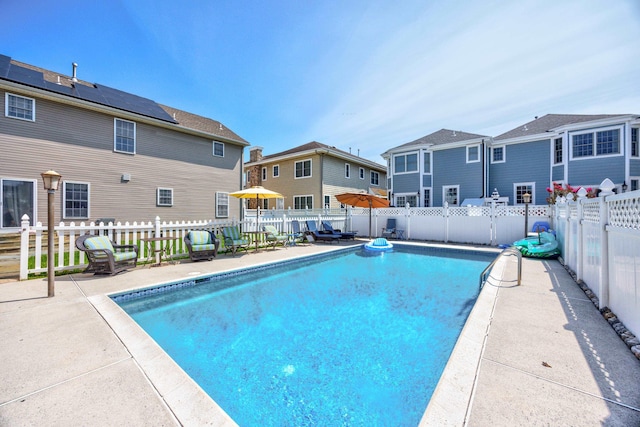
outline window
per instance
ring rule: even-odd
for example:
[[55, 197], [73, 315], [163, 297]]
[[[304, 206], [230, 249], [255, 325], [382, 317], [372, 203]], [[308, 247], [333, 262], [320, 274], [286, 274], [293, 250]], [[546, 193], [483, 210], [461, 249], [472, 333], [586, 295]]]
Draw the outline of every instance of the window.
[[245, 177], [245, 183], [247, 184], [251, 182], [251, 171], [247, 171]]
[[213, 141], [213, 156], [220, 157], [224, 157], [224, 147], [225, 149], [224, 143], [216, 141]]
[[466, 162], [469, 163], [479, 162], [480, 160], [480, 151], [479, 153], [480, 148], [479, 145], [473, 145], [475, 146], [470, 146], [466, 147], [466, 153], [467, 157]]
[[597, 137], [596, 146], [596, 154], [599, 155], [615, 154], [620, 153], [619, 130], [608, 130], [595, 133]]
[[639, 189], [640, 189], [640, 178], [633, 178], [633, 176], [630, 180], [630, 191], [635, 191]]
[[267, 168], [265, 167], [263, 167], [261, 172], [262, 176], [262, 181], [266, 181], [267, 179]]
[[423, 169], [425, 174], [431, 174], [431, 153], [429, 152], [425, 152], [423, 158]]
[[578, 134], [573, 134], [571, 138], [571, 157], [575, 159], [580, 158], [599, 156], [616, 155], [621, 154], [620, 143], [620, 127], [613, 129], [608, 129], [595, 132], [582, 133]]
[[371, 171], [370, 174], [370, 184], [376, 186], [380, 185], [379, 184], [379, 173], [375, 171]]
[[172, 206], [173, 204], [173, 189], [169, 188], [157, 188], [157, 206]]
[[114, 123], [115, 129], [114, 151], [133, 154], [135, 153], [135, 124], [136, 123], [119, 119], [116, 118]]
[[78, 183], [63, 181], [63, 195], [64, 219], [83, 218], [89, 218], [89, 184], [85, 183]]
[[448, 204], [450, 206], [458, 206], [459, 203], [458, 198], [459, 186], [443, 186], [443, 202]]
[[221, 218], [225, 218], [229, 216], [229, 196], [227, 192], [215, 192], [216, 213], [216, 217]]
[[35, 101], [34, 99], [6, 93], [5, 100], [5, 116], [30, 121], [35, 121]]
[[365, 172], [364, 168], [360, 167], [359, 170], [359, 178], [363, 180], [364, 180], [365, 176]]
[[279, 165], [274, 165], [272, 168], [272, 176], [275, 177], [279, 177]]
[[505, 147], [503, 146], [499, 146], [497, 147], [492, 147], [491, 154], [492, 156], [491, 163], [500, 163], [505, 162]]
[[308, 195], [310, 196], [294, 196], [294, 209], [309, 209], [313, 208], [313, 196]]
[[346, 163], [345, 166], [345, 178], [350, 178], [350, 164]]
[[535, 204], [535, 183], [514, 183], [514, 191], [515, 195], [514, 200], [516, 205], [520, 204], [524, 204], [524, 200], [523, 196], [526, 192], [531, 195], [530, 203]]
[[418, 167], [417, 160], [417, 154], [408, 154], [406, 155], [398, 155], [394, 157], [394, 173], [402, 173], [415, 172], [418, 170], [417, 165]]
[[639, 143], [638, 139], [638, 135], [639, 129], [637, 128], [632, 128], [631, 131], [631, 156], [634, 157], [640, 157]]
[[311, 177], [311, 160], [309, 159], [310, 160], [299, 161], [295, 163], [295, 178], [304, 178]]
[[328, 209], [329, 207], [330, 209], [330, 197], [329, 195], [325, 195], [324, 198], [324, 208]]
[[29, 181], [6, 179], [0, 179], [0, 199], [2, 202], [0, 204], [2, 216], [0, 218], [0, 227], [6, 228], [20, 227], [22, 215], [28, 215], [30, 224], [32, 227], [37, 219], [35, 213], [35, 192], [36, 181]]
[[417, 207], [417, 197], [414, 193], [413, 195], [400, 195], [396, 196], [396, 206], [401, 207], [405, 207], [407, 203], [408, 203], [410, 207]]
[[425, 189], [424, 192], [423, 203], [423, 207], [431, 207], [431, 189]]
[[554, 141], [554, 164], [559, 164], [563, 162], [563, 149], [562, 138], [556, 138]]

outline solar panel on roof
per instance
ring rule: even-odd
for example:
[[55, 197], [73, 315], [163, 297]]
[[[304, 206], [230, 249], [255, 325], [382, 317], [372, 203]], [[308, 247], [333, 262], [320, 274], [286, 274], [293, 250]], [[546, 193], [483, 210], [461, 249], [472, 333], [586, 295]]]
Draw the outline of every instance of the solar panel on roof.
[[8, 73], [10, 65], [11, 58], [7, 56], [3, 55], [0, 55], [0, 77], [6, 77]]
[[9, 69], [7, 79], [18, 82], [26, 84], [35, 87], [44, 88], [44, 78], [42, 73], [37, 71], [22, 67], [14, 66], [12, 65]]
[[11, 63], [11, 58], [0, 54], [0, 77], [16, 82], [66, 95], [92, 102], [116, 108], [173, 123], [177, 123], [168, 113], [152, 100], [105, 86], [94, 85], [94, 87], [76, 83], [73, 88], [44, 80], [43, 73]]

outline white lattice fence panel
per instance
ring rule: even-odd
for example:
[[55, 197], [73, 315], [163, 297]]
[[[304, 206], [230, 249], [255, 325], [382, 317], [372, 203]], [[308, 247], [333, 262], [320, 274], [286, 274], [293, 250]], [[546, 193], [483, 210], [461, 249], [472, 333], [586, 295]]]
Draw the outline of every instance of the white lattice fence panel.
[[596, 223], [600, 223], [600, 206], [601, 204], [600, 199], [588, 199], [582, 201], [582, 219], [587, 222]]
[[609, 258], [609, 307], [635, 336], [640, 336], [640, 284], [638, 280], [640, 276], [640, 232], [634, 231], [630, 232], [628, 229], [618, 228], [608, 232]]
[[[609, 224], [612, 226], [630, 229], [640, 229], [640, 190], [636, 191], [619, 196], [612, 197], [611, 200], [607, 197], [607, 201], [609, 212]], [[623, 198], [622, 196], [627, 196]]]
[[603, 260], [602, 257], [602, 233], [598, 222], [583, 222], [582, 227], [582, 269], [581, 278], [597, 296], [599, 295], [602, 287], [601, 278]]

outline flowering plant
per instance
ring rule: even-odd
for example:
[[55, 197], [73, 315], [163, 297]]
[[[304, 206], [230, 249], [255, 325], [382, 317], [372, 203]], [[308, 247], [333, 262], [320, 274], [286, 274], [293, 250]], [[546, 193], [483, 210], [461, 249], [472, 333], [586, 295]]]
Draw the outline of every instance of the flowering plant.
[[[549, 195], [546, 200], [548, 204], [555, 204], [558, 197], [564, 197], [568, 200], [576, 201], [578, 197], [577, 193], [581, 187], [573, 187], [567, 184], [564, 188], [562, 184], [554, 183], [553, 182], [552, 187], [547, 187], [547, 191]], [[587, 193], [586, 196], [588, 198], [593, 198], [597, 197], [597, 190], [590, 187], [586, 188]]]

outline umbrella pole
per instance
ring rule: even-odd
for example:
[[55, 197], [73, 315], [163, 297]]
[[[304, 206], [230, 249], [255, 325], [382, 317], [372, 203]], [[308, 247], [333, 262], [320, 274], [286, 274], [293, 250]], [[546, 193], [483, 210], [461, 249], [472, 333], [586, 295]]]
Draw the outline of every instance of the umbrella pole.
[[371, 239], [371, 217], [372, 203], [370, 199], [369, 204], [369, 239]]

